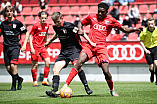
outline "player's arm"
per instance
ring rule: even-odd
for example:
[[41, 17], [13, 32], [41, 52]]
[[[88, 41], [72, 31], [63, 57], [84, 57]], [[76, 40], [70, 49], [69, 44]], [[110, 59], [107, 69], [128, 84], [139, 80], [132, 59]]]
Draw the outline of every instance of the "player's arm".
[[150, 54], [151, 53], [145, 46], [143, 42], [143, 41], [140, 40], [140, 44], [146, 53], [146, 54]]
[[31, 50], [31, 54], [35, 54], [35, 51], [33, 47], [32, 39], [33, 39], [31, 34], [30, 33], [29, 40]]
[[26, 45], [28, 41], [29, 37], [29, 35], [28, 31], [25, 33], [22, 34], [25, 35], [25, 39], [22, 47], [21, 50], [23, 53], [26, 49]]
[[124, 32], [125, 33], [129, 33], [137, 31], [140, 31], [144, 28], [141, 27], [136, 29], [124, 27], [125, 26], [122, 26], [118, 29]]
[[49, 47], [47, 46], [51, 44], [49, 43], [51, 43], [57, 38], [57, 34], [55, 33], [54, 33], [51, 38], [52, 39], [48, 40], [45, 44], [45, 47]]
[[1, 32], [1, 27], [0, 30], [0, 37], [2, 33]]

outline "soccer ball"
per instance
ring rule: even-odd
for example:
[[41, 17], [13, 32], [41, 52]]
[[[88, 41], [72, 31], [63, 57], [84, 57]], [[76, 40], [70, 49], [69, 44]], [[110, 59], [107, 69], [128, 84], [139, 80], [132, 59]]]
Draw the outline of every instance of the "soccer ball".
[[72, 89], [69, 87], [64, 87], [63, 89], [62, 87], [60, 94], [61, 98], [70, 98], [72, 95]]

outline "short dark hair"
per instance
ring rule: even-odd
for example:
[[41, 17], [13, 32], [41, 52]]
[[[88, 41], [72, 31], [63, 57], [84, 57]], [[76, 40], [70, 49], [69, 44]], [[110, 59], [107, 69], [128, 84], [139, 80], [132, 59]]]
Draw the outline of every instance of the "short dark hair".
[[51, 17], [52, 20], [54, 21], [60, 17], [61, 18], [62, 18], [62, 14], [59, 12], [54, 12]]
[[44, 11], [42, 11], [38, 13], [38, 17], [41, 17], [41, 15], [47, 15], [47, 18], [49, 16], [48, 12]]
[[4, 12], [6, 13], [8, 9], [13, 11], [14, 14], [15, 10], [13, 6], [9, 5], [5, 7]]
[[154, 21], [155, 23], [155, 19], [154, 18], [151, 18], [147, 19], [147, 23], [149, 21]]
[[109, 5], [106, 3], [102, 2], [98, 4], [98, 9], [100, 7], [105, 9], [107, 12], [109, 8]]

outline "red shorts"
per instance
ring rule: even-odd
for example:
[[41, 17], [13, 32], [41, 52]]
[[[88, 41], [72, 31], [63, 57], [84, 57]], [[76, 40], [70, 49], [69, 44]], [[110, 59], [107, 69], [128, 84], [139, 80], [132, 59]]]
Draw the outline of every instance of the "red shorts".
[[40, 55], [43, 60], [47, 58], [51, 58], [50, 57], [46, 49], [47, 48], [42, 48], [44, 49], [35, 49], [35, 54], [31, 54], [31, 61], [38, 61], [38, 58]]
[[101, 64], [101, 63], [105, 62], [109, 63], [108, 53], [107, 48], [105, 45], [98, 45], [94, 48], [89, 44], [85, 44], [83, 47], [82, 51], [80, 52], [85, 52], [88, 56], [89, 60], [90, 59], [94, 56], [97, 58], [98, 62], [98, 65], [100, 68]]

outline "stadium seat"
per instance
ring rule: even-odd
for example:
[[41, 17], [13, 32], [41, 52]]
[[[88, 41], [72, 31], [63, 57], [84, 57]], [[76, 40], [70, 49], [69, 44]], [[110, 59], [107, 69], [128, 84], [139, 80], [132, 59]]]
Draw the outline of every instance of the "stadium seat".
[[119, 14], [128, 14], [128, 6], [120, 6], [119, 9]]
[[72, 16], [68, 15], [69, 16], [64, 16], [63, 20], [67, 22], [69, 22], [73, 23], [73, 19]]
[[22, 13], [22, 15], [31, 15], [32, 13], [31, 9], [32, 11], [31, 7], [24, 7]]
[[73, 15], [78, 15], [79, 13], [79, 6], [72, 6], [70, 9], [70, 14]]
[[21, 2], [19, 3], [24, 4], [29, 4], [29, 0], [21, 0]]
[[24, 17], [22, 16], [17, 16], [16, 19], [24, 23]]
[[54, 6], [56, 7], [52, 7], [50, 11], [52, 13], [58, 11], [59, 12], [60, 11], [60, 7], [58, 6]]
[[150, 14], [146, 14], [146, 17], [147, 19], [152, 17], [152, 15]]
[[51, 16], [48, 16], [46, 23], [51, 24], [53, 24], [53, 22], [51, 18]]
[[157, 7], [156, 5], [149, 5], [149, 13], [154, 13], [154, 11]]
[[33, 25], [28, 25], [27, 28], [28, 32], [30, 33]]
[[97, 3], [99, 3], [103, 0], [97, 0]]
[[88, 14], [89, 10], [89, 6], [81, 6], [80, 9], [80, 13], [81, 15], [86, 14]]
[[78, 0], [78, 3], [86, 3], [86, 0]]
[[38, 4], [38, 0], [30, 0], [30, 4]]
[[57, 1], [59, 0], [49, 0], [49, 4], [57, 4]]
[[25, 25], [27, 25], [34, 24], [35, 20], [34, 22], [34, 17], [32, 16], [26, 16], [25, 19]]
[[32, 11], [32, 15], [38, 15], [38, 13], [40, 9], [40, 7], [33, 7]]
[[157, 19], [157, 14], [153, 14], [153, 18], [156, 19]]
[[14, 5], [16, 0], [11, 0], [11, 4]]
[[49, 27], [48, 34], [54, 34], [54, 30], [51, 24]]
[[87, 0], [87, 3], [95, 3], [97, 1], [95, 0]]
[[145, 0], [145, 2], [155, 2], [157, 0]]
[[68, 3], [76, 3], [76, 0], [68, 0]]
[[146, 0], [136, 0], [136, 2], [144, 2]]
[[70, 13], [70, 7], [68, 6], [63, 6], [65, 7], [61, 7], [61, 11], [60, 11], [62, 15], [69, 15]]
[[139, 5], [139, 13], [147, 13], [148, 11], [148, 5]]
[[67, 3], [67, 0], [59, 0], [59, 4], [63, 4]]
[[89, 10], [90, 14], [93, 13], [97, 13], [98, 11], [98, 6], [90, 6]]
[[134, 33], [130, 33], [128, 36], [128, 41], [138, 41], [138, 34]]
[[35, 16], [35, 23], [39, 22], [40, 20], [38, 16]]

